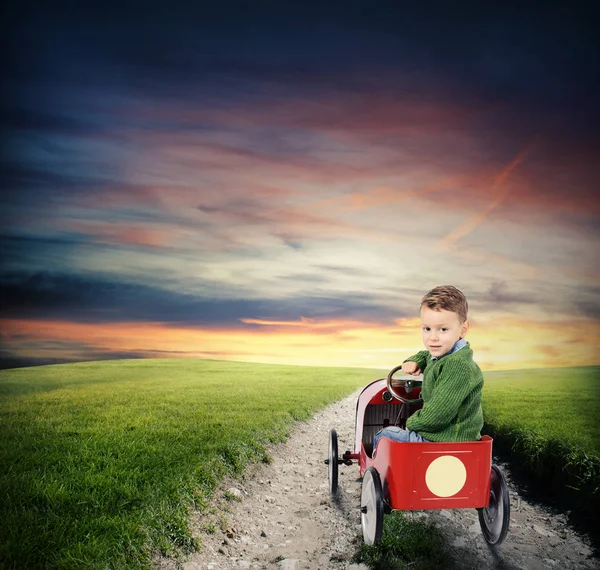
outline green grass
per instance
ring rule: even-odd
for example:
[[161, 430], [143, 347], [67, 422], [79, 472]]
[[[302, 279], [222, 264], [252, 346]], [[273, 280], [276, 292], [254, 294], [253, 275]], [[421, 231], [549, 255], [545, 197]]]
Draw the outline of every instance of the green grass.
[[150, 568], [153, 554], [159, 553], [177, 557], [197, 547], [187, 524], [190, 507], [202, 508], [225, 474], [240, 474], [249, 461], [268, 461], [266, 445], [286, 439], [296, 421], [309, 418], [317, 410], [381, 375], [381, 371], [363, 370], [264, 365], [214, 361], [165, 359], [109, 361], [17, 369], [0, 372], [0, 568]]
[[540, 438], [562, 440], [590, 455], [600, 456], [600, 371], [600, 367], [561, 368], [486, 372], [483, 399], [485, 419], [487, 424], [529, 433]]
[[400, 511], [395, 511], [384, 517], [384, 527], [381, 541], [374, 545], [362, 545], [357, 554], [356, 561], [364, 563], [374, 570], [437, 570], [448, 567], [447, 552], [449, 548], [440, 530], [431, 522], [410, 520]]
[[[197, 548], [187, 524], [190, 507], [208, 508], [208, 500], [223, 476], [241, 474], [249, 461], [269, 461], [266, 445], [284, 440], [298, 420], [308, 419], [315, 411], [382, 375], [382, 371], [265, 365], [199, 360], [121, 360], [0, 371], [0, 568], [149, 568], [156, 553], [177, 557]], [[600, 429], [600, 367], [486, 372], [483, 403], [487, 432], [532, 468], [546, 485], [550, 479], [577, 492], [589, 506], [598, 504]], [[427, 523], [407, 521], [401, 512], [386, 516], [382, 543], [360, 549], [359, 558], [375, 568], [442, 568], [445, 548], [437, 530]]]
[[582, 502], [600, 508], [600, 367], [560, 368], [486, 373], [483, 400], [484, 414], [487, 432], [492, 434], [501, 446], [507, 448], [523, 462], [537, 479], [554, 490], [563, 491], [567, 488], [578, 493]]

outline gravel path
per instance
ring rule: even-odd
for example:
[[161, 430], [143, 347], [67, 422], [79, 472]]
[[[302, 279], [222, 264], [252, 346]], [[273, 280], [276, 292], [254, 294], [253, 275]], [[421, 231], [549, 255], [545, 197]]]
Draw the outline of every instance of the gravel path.
[[[201, 543], [201, 551], [192, 555], [183, 565], [184, 570], [273, 569], [282, 570], [366, 570], [366, 566], [353, 563], [352, 558], [362, 541], [359, 510], [360, 486], [358, 465], [340, 467], [340, 490], [338, 499], [332, 502], [328, 491], [327, 468], [323, 461], [328, 455], [328, 431], [334, 426], [338, 432], [339, 452], [353, 448], [355, 410], [358, 392], [318, 413], [309, 421], [301, 423], [288, 442], [271, 448], [272, 463], [252, 466], [243, 481], [225, 481], [215, 500], [213, 516], [193, 516], [192, 526]], [[588, 542], [567, 525], [565, 516], [552, 515], [541, 507], [528, 503], [511, 488], [511, 521], [507, 539], [495, 552], [487, 546], [481, 533], [476, 511], [472, 509], [416, 512], [406, 514], [416, 518], [426, 517], [435, 522], [447, 539], [450, 559], [447, 568], [500, 568], [504, 570], [573, 569], [600, 569], [600, 559], [594, 557]], [[172, 561], [164, 560], [156, 562], [161, 569], [182, 568]], [[505, 474], [510, 482], [510, 471], [503, 465]]]

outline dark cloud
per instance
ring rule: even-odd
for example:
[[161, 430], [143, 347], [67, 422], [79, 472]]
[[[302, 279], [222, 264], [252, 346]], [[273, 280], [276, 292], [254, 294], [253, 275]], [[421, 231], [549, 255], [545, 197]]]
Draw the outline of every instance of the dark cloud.
[[274, 234], [279, 237], [286, 246], [293, 250], [299, 251], [304, 248], [302, 241], [299, 236], [295, 236], [283, 234]]
[[[154, 206], [159, 205], [161, 188], [145, 185], [134, 184], [115, 180], [115, 173], [99, 164], [94, 169], [81, 169], [73, 173], [61, 163], [42, 164], [21, 160], [17, 161], [6, 161], [0, 165], [0, 184], [2, 188], [0, 195], [0, 205], [19, 206], [19, 212], [26, 214], [39, 214], [41, 210], [47, 218], [55, 217], [58, 213], [53, 207], [60, 204], [71, 206], [78, 205], [90, 208], [103, 204], [105, 199], [118, 195], [120, 199], [132, 204]], [[112, 213], [112, 220], [122, 217], [130, 219], [147, 220], [156, 219], [148, 210], [141, 210], [122, 214]], [[84, 202], [86, 198], [94, 200], [89, 203]], [[1, 219], [7, 212], [0, 212]], [[72, 164], [77, 164], [75, 157]]]
[[5, 275], [0, 285], [0, 318], [53, 319], [87, 323], [130, 322], [159, 322], [203, 326], [233, 326], [242, 327], [241, 319], [297, 320], [302, 317], [327, 319], [342, 318], [360, 318], [373, 322], [387, 322], [399, 316], [389, 314], [388, 310], [380, 304], [374, 295], [342, 295], [338, 297], [310, 294], [305, 296], [278, 300], [234, 298], [223, 300], [215, 289], [215, 298], [203, 297], [174, 292], [144, 284], [128, 284], [61, 274], [43, 273]]
[[577, 310], [578, 315], [591, 319], [600, 320], [600, 287], [585, 287], [581, 286], [575, 291], [573, 303]]
[[[599, 51], [592, 4], [556, 3], [541, 10], [525, 5], [481, 8], [478, 4], [460, 9], [441, 4], [434, 9], [390, 1], [378, 2], [376, 7], [366, 2], [323, 3], [229, 2], [222, 3], [154, 2], [56, 2], [48, 3], [13, 2], [4, 40], [13, 72], [7, 75], [4, 121], [13, 131], [23, 129], [77, 135], [91, 133], [116, 136], [120, 129], [133, 126], [153, 130], [199, 130], [207, 126], [188, 117], [164, 121], [135, 117], [141, 102], [150, 108], [173, 105], [178, 109], [236, 109], [287, 100], [321, 100], [324, 93], [342, 101], [343, 116], [326, 106], [305, 119], [309, 125], [329, 125], [349, 133], [357, 130], [362, 118], [372, 116], [373, 94], [387, 94], [398, 109], [408, 102], [452, 103], [470, 111], [452, 124], [451, 129], [473, 129], [485, 134], [485, 144], [501, 151], [503, 161], [532, 135], [560, 141], [561, 150], [598, 139], [599, 116], [596, 104], [600, 94], [596, 70]], [[296, 147], [286, 151], [281, 140], [271, 145], [264, 136], [254, 147], [297, 157], [302, 150]], [[343, 106], [343, 97], [352, 94], [361, 102], [354, 109]], [[248, 159], [261, 159], [246, 148]], [[131, 106], [131, 113], [113, 112]], [[385, 121], [395, 122], [388, 110]], [[405, 124], [406, 117], [398, 117], [398, 124]]]
[[201, 205], [196, 208], [199, 210], [203, 213], [206, 214], [215, 214], [222, 213], [224, 209], [222, 208], [215, 207], [209, 206]]
[[469, 305], [473, 307], [478, 312], [499, 311], [513, 308], [520, 305], [535, 304], [540, 300], [533, 293], [521, 290], [515, 292], [506, 281], [499, 280], [489, 285], [488, 291], [478, 292], [473, 292], [469, 294]]
[[332, 70], [346, 72], [379, 68], [403, 70], [397, 76], [418, 76], [431, 69], [453, 78], [479, 93], [478, 98], [511, 98], [549, 101], [577, 96], [592, 99], [591, 88], [597, 88], [593, 65], [599, 49], [594, 21], [597, 11], [591, 3], [555, 3], [542, 9], [527, 4], [490, 6], [441, 4], [432, 6], [385, 1], [374, 4], [366, 2], [191, 2], [90, 2], [80, 3], [59, 1], [28, 8], [14, 8], [6, 39], [17, 76], [70, 76], [86, 81], [121, 83], [136, 82], [175, 92], [178, 85], [207, 83], [206, 78], [229, 77], [274, 82], [284, 85], [329, 78]]
[[[19, 233], [23, 235], [0, 234], [0, 283], [5, 277], [9, 282], [18, 283], [20, 278], [15, 279], [11, 277], [16, 268], [31, 267], [45, 267], [54, 265], [58, 260], [63, 259], [83, 244], [83, 237], [77, 235], [64, 232], [45, 239], [28, 235], [24, 232]], [[5, 220], [12, 223], [13, 217], [8, 213], [0, 213], [0, 220]], [[0, 297], [0, 307], [4, 306], [3, 297]], [[44, 206], [39, 204], [38, 209], [43, 210]]]
[[89, 280], [81, 277], [43, 273], [25, 276], [8, 276], [0, 286], [1, 313], [3, 318], [48, 319], [63, 319], [76, 322], [104, 323], [118, 321], [154, 321], [195, 324], [212, 324], [236, 321], [238, 316], [250, 316], [252, 312], [247, 301], [202, 301], [188, 295], [178, 294], [146, 285], [125, 284], [99, 280]]
[[0, 181], [4, 189], [18, 194], [23, 191], [34, 191], [39, 190], [47, 194], [54, 192], [62, 192], [96, 190], [107, 186], [108, 182], [93, 176], [82, 176], [41, 168], [24, 162], [6, 162], [0, 165]]
[[14, 107], [6, 111], [3, 117], [3, 127], [8, 130], [17, 130], [47, 132], [59, 134], [79, 134], [86, 135], [98, 131], [98, 125], [87, 119], [80, 117], [69, 116], [60, 112], [52, 112], [39, 109], [24, 109]]

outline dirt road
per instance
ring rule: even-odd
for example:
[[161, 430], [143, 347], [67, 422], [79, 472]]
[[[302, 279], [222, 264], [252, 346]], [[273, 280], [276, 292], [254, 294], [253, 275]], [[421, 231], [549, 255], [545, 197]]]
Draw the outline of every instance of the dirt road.
[[[323, 461], [327, 456], [329, 430], [334, 426], [338, 432], [340, 453], [353, 447], [356, 393], [316, 414], [310, 421], [301, 423], [288, 441], [269, 450], [274, 462], [252, 467], [244, 481], [227, 481], [217, 495], [214, 515], [193, 517], [193, 528], [203, 547], [182, 564], [184, 570], [272, 569], [281, 570], [366, 570], [366, 566], [353, 563], [352, 558], [362, 541], [359, 510], [360, 488], [358, 466], [341, 466], [339, 499], [332, 502], [328, 490], [327, 468]], [[500, 568], [504, 570], [581, 569], [600, 569], [600, 559], [594, 557], [589, 542], [568, 526], [564, 515], [551, 515], [549, 511], [529, 503], [511, 488], [511, 519], [508, 538], [495, 552], [487, 546], [481, 533], [476, 511], [472, 509], [408, 513], [413, 517], [427, 517], [439, 527], [447, 539], [449, 559], [447, 568]], [[182, 568], [172, 561], [163, 560], [156, 563], [163, 570]], [[505, 473], [510, 481], [510, 472], [505, 465]]]

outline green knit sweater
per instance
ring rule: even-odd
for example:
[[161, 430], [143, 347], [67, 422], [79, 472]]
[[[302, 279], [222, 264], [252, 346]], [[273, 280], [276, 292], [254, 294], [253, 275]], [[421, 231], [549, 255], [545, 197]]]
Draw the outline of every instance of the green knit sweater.
[[407, 422], [407, 428], [419, 433], [423, 437], [432, 441], [472, 441], [481, 439], [481, 430], [483, 426], [483, 414], [481, 404], [481, 398], [484, 378], [479, 366], [473, 361], [471, 348], [468, 344], [457, 351], [433, 361], [428, 350], [421, 351], [406, 360], [416, 362], [424, 374], [422, 389], [423, 407], [410, 416]]

